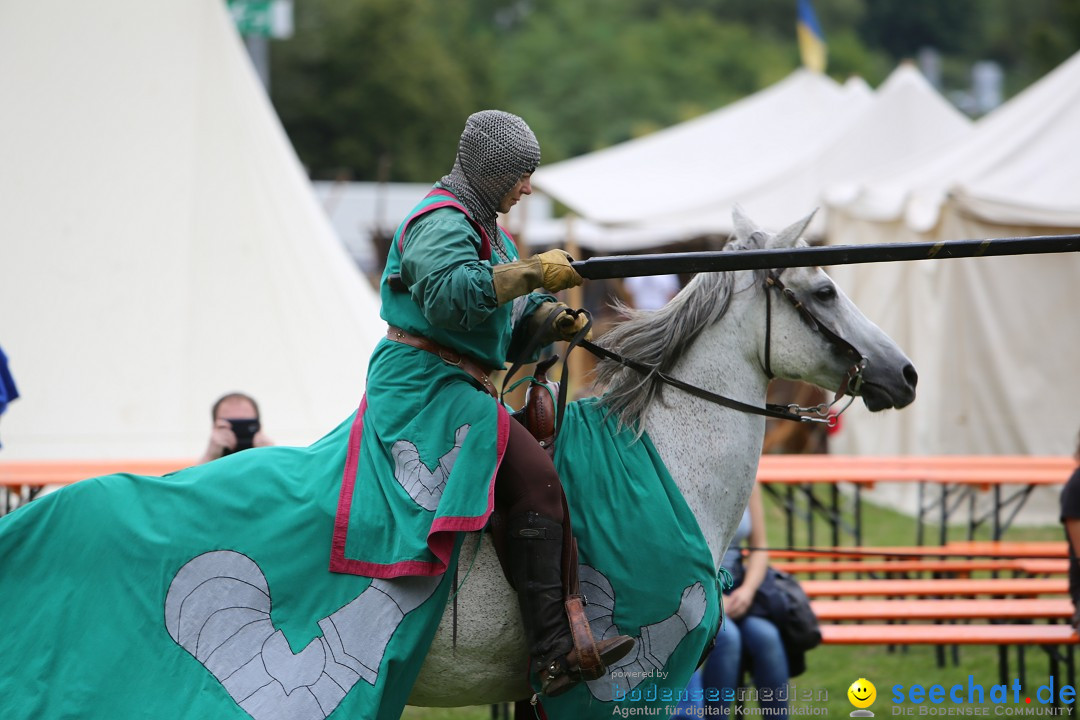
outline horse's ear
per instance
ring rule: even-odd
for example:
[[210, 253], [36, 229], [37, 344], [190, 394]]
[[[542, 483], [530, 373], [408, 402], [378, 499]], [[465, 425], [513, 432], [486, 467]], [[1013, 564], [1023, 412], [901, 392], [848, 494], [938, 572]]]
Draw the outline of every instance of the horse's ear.
[[735, 232], [737, 238], [744, 241], [751, 237], [753, 233], [759, 231], [759, 228], [753, 223], [739, 204], [735, 204], [733, 208], [733, 221]]
[[817, 211], [816, 209], [804, 218], [790, 225], [786, 228], [772, 237], [767, 244], [767, 248], [785, 248], [794, 247], [801, 236], [809, 225]]

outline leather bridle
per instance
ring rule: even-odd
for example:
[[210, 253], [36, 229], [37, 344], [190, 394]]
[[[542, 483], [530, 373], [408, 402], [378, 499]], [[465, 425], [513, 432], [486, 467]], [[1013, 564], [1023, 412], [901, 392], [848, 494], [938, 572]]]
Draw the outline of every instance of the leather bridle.
[[[868, 359], [851, 344], [817, 318], [780, 279], [781, 271], [772, 270], [767, 273], [763, 286], [766, 300], [766, 327], [764, 369], [770, 380], [774, 377], [771, 365], [772, 290], [776, 289], [790, 302], [803, 320], [814, 330], [822, 334], [829, 343], [839, 348], [854, 361], [832, 403], [805, 407], [794, 404], [767, 404], [762, 408], [720, 395], [677, 379], [661, 371], [655, 366], [626, 357], [584, 339], [592, 323], [591, 316], [587, 324], [569, 344], [567, 354], [575, 347], [580, 345], [599, 357], [617, 362], [644, 375], [652, 375], [665, 384], [707, 401], [745, 413], [790, 421], [823, 423], [833, 428], [837, 423], [837, 419], [850, 405], [861, 387]], [[837, 411], [833, 408], [847, 395], [848, 399]], [[575, 315], [585, 311], [566, 310]]]
[[[797, 408], [797, 412], [812, 412], [819, 415], [831, 426], [835, 425], [837, 417], [850, 406], [862, 385], [868, 360], [859, 350], [821, 321], [812, 313], [790, 288], [786, 287], [780, 279], [783, 269], [767, 271], [763, 286], [766, 302], [766, 325], [764, 367], [768, 379], [775, 378], [771, 365], [772, 289], [777, 290], [783, 298], [789, 301], [804, 322], [813, 330], [822, 334], [831, 345], [837, 347], [853, 361], [832, 403], [819, 405], [807, 408], [791, 405], [789, 409]], [[846, 394], [848, 401], [837, 411], [833, 413], [833, 408]]]

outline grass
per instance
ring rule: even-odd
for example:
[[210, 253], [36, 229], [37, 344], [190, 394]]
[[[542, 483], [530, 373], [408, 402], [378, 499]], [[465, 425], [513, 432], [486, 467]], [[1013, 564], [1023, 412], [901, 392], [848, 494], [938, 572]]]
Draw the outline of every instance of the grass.
[[[856, 679], [865, 678], [876, 686], [878, 699], [873, 708], [878, 718], [893, 711], [892, 688], [895, 684], [909, 688], [916, 683], [925, 687], [941, 683], [946, 689], [957, 683], [963, 684], [965, 697], [969, 675], [988, 692], [992, 686], [999, 683], [998, 651], [996, 647], [963, 646], [954, 655], [948, 652], [943, 665], [939, 665], [938, 651], [929, 645], [892, 648], [869, 646], [819, 646], [807, 655], [807, 672], [792, 680], [800, 695], [806, 690], [828, 698], [820, 702], [792, 702], [792, 708], [806, 706], [827, 708], [830, 716], [847, 717], [854, 708], [847, 699], [847, 689]], [[862, 509], [863, 545], [914, 545], [916, 534], [916, 521], [907, 515], [864, 502]], [[1048, 666], [1045, 655], [1039, 648], [1027, 648], [1026, 653], [1026, 689], [1032, 693], [1048, 680]], [[1024, 527], [1010, 528], [1003, 539], [1017, 541], [1060, 540], [1064, 538], [1061, 525], [1044, 527]], [[770, 542], [775, 546], [784, 545], [783, 515], [777, 504], [766, 503]], [[950, 540], [967, 539], [967, 526], [954, 524], [948, 528], [947, 535]], [[978, 528], [973, 539], [990, 539], [990, 528]], [[1017, 675], [1015, 648], [1009, 660], [1011, 678]], [[938, 529], [926, 528], [928, 543], [937, 538]], [[930, 705], [907, 705], [916, 711]], [[947, 701], [939, 706], [943, 709], [955, 707]], [[990, 705], [990, 715], [994, 715], [995, 706]], [[847, 514], [846, 520], [851, 523], [854, 519]]]
[[[890, 648], [873, 646], [820, 646], [807, 655], [807, 672], [792, 680], [796, 697], [809, 693], [813, 700], [796, 700], [791, 703], [793, 711], [823, 709], [833, 718], [848, 717], [853, 708], [847, 697], [847, 689], [856, 679], [865, 678], [875, 685], [878, 699], [871, 708], [878, 718], [891, 717], [897, 707], [892, 703], [893, 687], [900, 684], [906, 689], [917, 684], [926, 688], [939, 683], [947, 689], [961, 683], [965, 698], [969, 681], [984, 687], [988, 717], [999, 716], [1001, 712], [1040, 710], [1034, 693], [1048, 681], [1048, 662], [1044, 653], [1034, 646], [1025, 650], [1026, 680], [1019, 700], [1031, 696], [1032, 706], [1018, 707], [1012, 703], [1011, 689], [1007, 706], [989, 704], [989, 692], [999, 681], [998, 649], [994, 647], [963, 646], [954, 655], [949, 652], [940, 665], [936, 649], [928, 646]], [[863, 501], [862, 506], [863, 545], [914, 545], [916, 534], [916, 522], [912, 517]], [[487, 720], [492, 717], [490, 707], [467, 708], [407, 708], [403, 718], [414, 720]], [[1060, 524], [1043, 527], [1010, 528], [1003, 539], [1019, 541], [1042, 540], [1062, 540], [1064, 536]], [[774, 548], [786, 545], [784, 516], [778, 505], [766, 499], [769, 542]], [[918, 718], [919, 710], [965, 708], [951, 704], [947, 698], [941, 705], [905, 703]], [[966, 525], [948, 527], [948, 539], [955, 540], [967, 539]], [[819, 519], [813, 531], [819, 545], [832, 542]], [[1017, 656], [1014, 648], [1009, 657], [1010, 684], [1017, 675]], [[990, 539], [989, 528], [979, 528], [974, 539]], [[807, 533], [807, 521], [803, 517], [797, 524], [798, 536]], [[927, 542], [935, 542], [937, 527], [926, 529]], [[853, 516], [845, 509], [845, 520], [852, 524]]]

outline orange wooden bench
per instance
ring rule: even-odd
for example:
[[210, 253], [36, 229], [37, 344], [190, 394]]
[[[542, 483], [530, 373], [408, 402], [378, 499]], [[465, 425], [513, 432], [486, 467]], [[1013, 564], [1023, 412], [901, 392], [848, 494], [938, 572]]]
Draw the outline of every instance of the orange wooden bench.
[[823, 573], [828, 574], [855, 573], [892, 574], [946, 573], [959, 576], [979, 572], [1009, 571], [1030, 574], [1059, 574], [1067, 572], [1068, 559], [1025, 560], [1008, 558], [986, 558], [967, 560], [929, 558], [931, 559], [865, 560], [844, 560], [813, 562], [771, 562], [772, 567], [793, 574]]
[[25, 486], [65, 485], [89, 478], [116, 473], [128, 473], [140, 475], [160, 476], [195, 464], [193, 459], [179, 460], [175, 459], [151, 460], [119, 459], [115, 460], [62, 460], [34, 461], [0, 460], [0, 486], [14, 487]]
[[799, 583], [809, 597], [843, 596], [923, 596], [1014, 595], [1053, 595], [1068, 594], [1068, 578], [992, 578], [988, 579], [944, 578], [940, 579], [874, 579], [806, 580]]
[[[949, 542], [940, 550], [952, 555], [972, 555], [1025, 558], [1068, 558], [1068, 544], [1063, 541], [957, 541]], [[940, 554], [938, 549], [934, 549], [934, 554]]]
[[1075, 687], [1075, 646], [1080, 642], [1080, 638], [1070, 624], [1039, 624], [1014, 622], [1003, 624], [986, 623], [884, 624], [821, 624], [822, 643], [829, 645], [921, 645], [934, 646], [939, 655], [939, 666], [943, 659], [942, 651], [948, 646], [975, 645], [993, 645], [998, 647], [999, 682], [1004, 685], [1011, 683], [1013, 676], [1009, 669], [1009, 650], [1014, 647], [1021, 684], [1026, 687], [1024, 649], [1028, 646], [1038, 646], [1047, 654], [1049, 669], [1048, 676]]
[[791, 455], [763, 455], [759, 463], [757, 478], [762, 483], [789, 484], [845, 482], [869, 485], [878, 482], [927, 482], [964, 484], [989, 487], [995, 484], [1063, 484], [1077, 464], [1071, 456], [852, 456], [825, 454], [795, 454]]
[[[961, 507], [958, 498], [989, 490], [993, 493], [993, 511], [977, 517], [972, 506], [968, 505], [969, 534], [984, 523], [991, 522], [993, 536], [1000, 538], [1035, 486], [1064, 484], [1077, 463], [1069, 456], [863, 456], [807, 454], [803, 455], [763, 455], [760, 461], [757, 478], [769, 494], [781, 504], [787, 515], [787, 545], [796, 547], [794, 519], [797, 514], [811, 519], [805, 544], [818, 544], [812, 536], [813, 517], [824, 517], [829, 527], [831, 544], [839, 545], [844, 530], [851, 533], [857, 545], [862, 542], [861, 507], [861, 490], [880, 482], [916, 483], [919, 489], [917, 543], [922, 544], [924, 526], [933, 510], [937, 510], [939, 537], [945, 538], [951, 514]], [[853, 521], [848, 522], [842, 508], [842, 498], [836, 487], [839, 482], [853, 485]], [[814, 486], [831, 485], [831, 496], [824, 500], [816, 496]], [[928, 503], [924, 497], [929, 486], [938, 487], [938, 498]]]
[[1057, 574], [1064, 574], [1068, 572], [1069, 562], [1067, 558], [1058, 559], [1050, 558], [1044, 558], [1040, 559], [1020, 559], [1015, 562], [1017, 570], [1028, 575]]
[[1058, 620], [1071, 618], [1074, 610], [1071, 598], [1044, 598], [1029, 597], [1002, 599], [995, 598], [961, 599], [815, 600], [810, 603], [820, 622], [883, 620], [905, 620], [920, 621], [985, 619], [996, 620], [1031, 620], [1046, 619]]
[[1002, 542], [955, 542], [944, 545], [882, 546], [827, 546], [808, 549], [785, 549], [769, 548], [770, 560], [818, 559], [823, 560], [880, 560], [884, 558], [906, 559], [953, 558], [980, 556], [995, 559], [1059, 559], [1068, 557], [1068, 547], [1066, 541], [1006, 541]]
[[140, 475], [159, 476], [193, 465], [195, 460], [145, 460], [119, 459], [115, 460], [59, 460], [37, 461], [0, 460], [0, 514], [6, 513], [18, 505], [31, 499], [45, 486], [58, 485], [68, 485], [84, 479], [117, 473], [128, 473]]
[[862, 624], [856, 625], [827, 624], [821, 626], [822, 641], [827, 644], [890, 645], [908, 645], [913, 644], [938, 645], [1076, 645], [1080, 640], [1076, 632], [1069, 624], [983, 624], [917, 625], [909, 624], [875, 625]]

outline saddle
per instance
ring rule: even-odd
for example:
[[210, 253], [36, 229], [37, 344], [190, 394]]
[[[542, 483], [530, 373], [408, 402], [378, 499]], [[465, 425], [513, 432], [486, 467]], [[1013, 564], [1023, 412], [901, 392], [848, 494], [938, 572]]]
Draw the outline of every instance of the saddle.
[[554, 443], [556, 431], [556, 407], [560, 389], [559, 382], [547, 379], [547, 373], [560, 358], [556, 355], [542, 360], [536, 364], [533, 376], [530, 380], [522, 409], [512, 414], [513, 418], [525, 426], [550, 457], [554, 458]]

